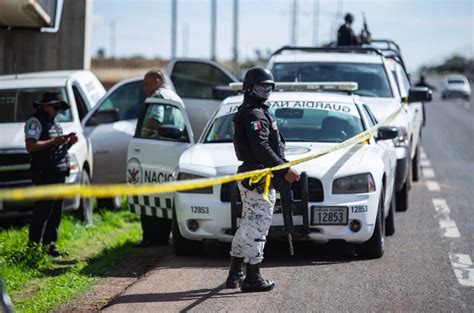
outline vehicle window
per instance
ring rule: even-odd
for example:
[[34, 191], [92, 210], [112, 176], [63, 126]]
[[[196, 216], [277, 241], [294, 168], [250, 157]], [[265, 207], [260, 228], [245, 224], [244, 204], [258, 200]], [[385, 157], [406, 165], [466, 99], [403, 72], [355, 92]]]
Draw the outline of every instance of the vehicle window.
[[396, 67], [397, 69], [398, 75], [396, 75], [397, 79], [397, 81], [399, 84], [400, 95], [403, 97], [407, 97], [409, 92], [410, 84], [410, 83], [406, 74], [402, 67], [397, 63]]
[[448, 80], [448, 84], [463, 84], [466, 83], [462, 80]]
[[[323, 109], [291, 107], [292, 105], [290, 101], [289, 107], [281, 108], [275, 105], [270, 108], [270, 112], [276, 119], [279, 131], [283, 134], [286, 142], [341, 142], [363, 131], [364, 130], [360, 116], [354, 105], [348, 113], [340, 111]], [[217, 117], [214, 121], [207, 134], [204, 138], [204, 143], [209, 143], [232, 142], [232, 122], [235, 112]], [[298, 104], [300, 102], [294, 102], [294, 104]]]
[[363, 107], [368, 117], [368, 123], [370, 128], [376, 125], [377, 124], [377, 120], [376, 119], [373, 115], [369, 108], [365, 105], [363, 105]]
[[[165, 104], [149, 104], [142, 119], [137, 128], [136, 136], [142, 138], [150, 139], [182, 141], [190, 142], [187, 134], [185, 121], [182, 113], [176, 106]], [[179, 130], [183, 133], [182, 137], [178, 139], [170, 135], [170, 132]]]
[[193, 62], [177, 62], [174, 67], [172, 72], [171, 79], [178, 95], [183, 98], [214, 99], [214, 86], [228, 85], [233, 80], [218, 68], [210, 64]]
[[84, 99], [76, 86], [73, 86], [73, 91], [76, 104], [80, 120], [82, 120], [86, 114], [87, 112], [87, 108], [86, 103]]
[[275, 81], [286, 82], [344, 82], [353, 81], [358, 83], [358, 90], [353, 93], [369, 97], [392, 97], [392, 93], [390, 87], [387, 75], [382, 64], [341, 63], [337, 63], [325, 62], [321, 63], [313, 62], [297, 62], [293, 63], [276, 63], [272, 70]]
[[[66, 91], [64, 87], [60, 87], [56, 88], [32, 88], [18, 89], [0, 90], [0, 107], [2, 111], [0, 115], [0, 123], [11, 123], [24, 122], [28, 117], [34, 113], [33, 102], [41, 100], [44, 93], [47, 92], [59, 92], [66, 101], [69, 102], [67, 96]], [[56, 118], [58, 122], [67, 122], [72, 121], [71, 110], [70, 109], [59, 113]]]
[[135, 81], [121, 86], [117, 89], [107, 98], [103, 101], [98, 110], [99, 111], [114, 109], [118, 110], [119, 116], [119, 120], [124, 120], [137, 119], [140, 114], [146, 96], [143, 89], [143, 81]]

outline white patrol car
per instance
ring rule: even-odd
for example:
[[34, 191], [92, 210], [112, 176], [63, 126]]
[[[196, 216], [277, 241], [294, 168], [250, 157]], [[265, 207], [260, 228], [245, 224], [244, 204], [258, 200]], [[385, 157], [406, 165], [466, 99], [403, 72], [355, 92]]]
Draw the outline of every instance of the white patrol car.
[[[339, 239], [359, 244], [359, 253], [367, 257], [382, 257], [385, 234], [394, 234], [394, 211], [393, 198], [396, 161], [396, 153], [392, 140], [399, 132], [394, 126], [379, 129], [378, 136], [365, 143], [342, 149], [319, 158], [296, 166], [298, 171], [307, 173], [308, 205], [294, 213], [293, 221], [298, 231], [297, 238], [322, 242]], [[147, 112], [138, 125], [136, 135], [129, 147], [129, 164], [127, 172], [128, 183], [150, 183], [170, 180], [175, 169], [175, 177], [179, 180], [235, 174], [240, 162], [236, 159], [232, 142], [232, 117], [244, 98], [240, 95], [227, 98], [221, 105], [196, 144], [190, 140], [189, 125], [185, 115], [176, 103], [155, 99], [147, 99]], [[335, 145], [373, 126], [375, 121], [368, 107], [356, 96], [333, 93], [313, 92], [319, 84], [307, 84], [312, 92], [273, 92], [268, 102], [286, 142], [286, 157], [291, 160], [306, 156]], [[173, 217], [173, 238], [177, 254], [191, 254], [198, 249], [204, 239], [213, 239], [230, 242], [239, 219], [234, 215], [231, 208], [232, 183], [167, 195], [158, 195], [139, 197], [132, 202], [140, 201], [140, 205], [131, 205], [131, 210], [149, 212], [160, 217]], [[161, 107], [170, 114], [181, 112], [168, 122], [163, 122], [163, 129], [148, 130], [147, 114], [156, 106]], [[281, 211], [276, 208], [270, 235], [277, 236], [283, 224]], [[301, 187], [297, 184], [293, 184], [295, 198], [302, 199]], [[177, 117], [183, 120], [177, 124]], [[301, 229], [308, 230], [302, 234]]]
[[381, 51], [373, 48], [323, 48], [283, 47], [274, 53], [267, 66], [272, 71], [275, 81], [281, 82], [353, 81], [358, 83], [358, 90], [353, 92], [361, 97], [362, 101], [368, 105], [378, 120], [382, 120], [400, 107], [406, 98], [410, 104], [403, 109], [391, 124], [401, 129], [400, 135], [395, 141], [397, 148], [397, 166], [396, 185], [397, 211], [405, 211], [408, 207], [408, 193], [411, 183], [411, 178], [418, 180], [420, 173], [419, 159], [421, 144], [421, 131], [423, 120], [423, 113], [421, 101], [428, 101], [428, 90], [419, 90], [419, 88], [411, 88], [407, 74], [402, 65], [396, 58], [392, 59], [383, 55]]
[[[0, 188], [7, 188], [28, 186], [32, 184], [30, 177], [30, 159], [25, 147], [24, 130], [25, 120], [34, 112], [33, 101], [41, 99], [44, 92], [49, 91], [56, 91], [62, 94], [63, 98], [69, 103], [71, 108], [57, 116], [65, 134], [76, 132], [79, 141], [69, 149], [71, 168], [70, 174], [66, 179], [67, 184], [89, 184], [93, 173], [93, 158], [90, 140], [85, 135], [81, 122], [87, 113], [92, 110], [105, 93], [105, 89], [92, 72], [83, 70], [74, 71], [53, 71], [0, 76], [0, 109], [2, 113], [0, 117]], [[76, 197], [63, 200], [63, 210], [78, 210], [78, 216], [89, 224], [92, 220], [92, 198], [82, 198]], [[30, 201], [18, 202], [9, 202], [3, 203], [0, 199], [0, 218], [15, 217], [30, 214], [34, 204]]]

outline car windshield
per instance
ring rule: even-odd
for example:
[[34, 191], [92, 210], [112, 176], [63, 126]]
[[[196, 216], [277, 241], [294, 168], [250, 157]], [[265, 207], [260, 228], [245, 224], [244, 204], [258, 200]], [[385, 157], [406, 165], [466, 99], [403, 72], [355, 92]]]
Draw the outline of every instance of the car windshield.
[[354, 92], [357, 95], [369, 97], [392, 97], [392, 94], [387, 76], [382, 64], [343, 63], [319, 62], [296, 62], [294, 63], [275, 63], [272, 70], [275, 81], [286, 82], [350, 82], [358, 82], [358, 90]]
[[448, 83], [451, 84], [462, 84], [466, 83], [462, 80], [452, 79], [453, 80], [448, 80]]
[[[278, 128], [287, 142], [329, 142], [334, 143], [341, 142], [363, 131], [363, 125], [358, 111], [354, 104], [326, 102], [304, 101], [270, 101], [270, 112], [277, 122]], [[204, 143], [213, 143], [232, 142], [232, 126], [237, 104], [231, 105], [224, 105], [220, 108], [212, 125], [204, 138]]]
[[[60, 87], [56, 88], [32, 88], [16, 89], [0, 90], [0, 110], [3, 112], [0, 115], [0, 123], [14, 123], [25, 122], [28, 117], [34, 113], [33, 102], [41, 100], [44, 93], [47, 92], [58, 92], [62, 95], [63, 99], [67, 99], [66, 92], [64, 87]], [[59, 113], [56, 118], [58, 122], [68, 122], [72, 120], [70, 108], [68, 110]]]

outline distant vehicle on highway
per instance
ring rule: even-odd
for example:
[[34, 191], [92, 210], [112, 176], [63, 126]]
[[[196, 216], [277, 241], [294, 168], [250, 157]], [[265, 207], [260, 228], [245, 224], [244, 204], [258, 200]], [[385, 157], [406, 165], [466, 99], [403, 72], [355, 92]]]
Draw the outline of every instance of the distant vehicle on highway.
[[[295, 198], [303, 201], [300, 208], [294, 215], [295, 227], [299, 238], [321, 242], [343, 240], [357, 245], [359, 255], [369, 258], [380, 258], [384, 252], [384, 237], [394, 233], [394, 188], [396, 161], [396, 152], [392, 139], [399, 135], [396, 127], [382, 127], [376, 135], [367, 142], [344, 148], [317, 159], [295, 166], [299, 172], [307, 171], [307, 178], [292, 186]], [[147, 113], [140, 118], [135, 135], [129, 145], [128, 156], [127, 181], [133, 184], [163, 182], [235, 174], [240, 163], [236, 158], [232, 142], [232, 119], [238, 107], [243, 102], [243, 95], [236, 95], [224, 100], [204, 131], [203, 135], [195, 144], [189, 131], [189, 119], [181, 106], [175, 102], [148, 97], [145, 104]], [[286, 157], [291, 160], [306, 156], [336, 145], [374, 126], [376, 122], [369, 108], [360, 97], [343, 92], [314, 92], [319, 85], [325, 85], [320, 89], [343, 87], [344, 83], [311, 83], [295, 86], [290, 84], [289, 91], [282, 91], [284, 87], [277, 84], [275, 92], [271, 94], [268, 105], [286, 142]], [[130, 197], [129, 205], [132, 212], [149, 212], [163, 218], [173, 218], [173, 235], [175, 251], [178, 255], [192, 254], [200, 249], [200, 243], [209, 239], [230, 242], [240, 219], [240, 212], [233, 212], [232, 194], [236, 194], [235, 184], [225, 184], [212, 187], [174, 193]], [[147, 119], [153, 118], [152, 112], [159, 107], [169, 114], [160, 127], [151, 130]], [[282, 219], [281, 208], [277, 204], [269, 236], [281, 237]]]
[[466, 100], [470, 99], [471, 92], [471, 88], [468, 79], [464, 75], [456, 74], [451, 75], [447, 75], [443, 80], [442, 89], [442, 93], [441, 95], [442, 99], [453, 98], [461, 98]]
[[[127, 150], [129, 142], [134, 134], [138, 118], [144, 107], [144, 101], [146, 97], [143, 90], [143, 77], [137, 77], [121, 81], [111, 88], [96, 107], [83, 119], [82, 123], [92, 144], [94, 159], [94, 178], [93, 183], [125, 183], [124, 175], [127, 163]], [[175, 91], [184, 100], [186, 112], [191, 122], [190, 130], [197, 139], [217, 107], [223, 99], [232, 93], [228, 87], [229, 83], [238, 81], [231, 73], [215, 62], [201, 59], [180, 58], [169, 61], [165, 71], [167, 82], [167, 87]], [[122, 202], [120, 197], [98, 199], [98, 205], [113, 210], [118, 208]]]
[[[89, 184], [93, 174], [93, 159], [91, 142], [85, 135], [81, 123], [88, 112], [92, 110], [105, 93], [105, 89], [94, 74], [90, 71], [77, 70], [73, 71], [53, 71], [0, 76], [0, 188], [5, 188], [31, 186], [32, 182], [30, 178], [30, 158], [25, 148], [24, 127], [25, 120], [33, 113], [33, 101], [41, 99], [43, 94], [48, 91], [59, 92], [70, 105], [70, 109], [58, 114], [57, 119], [60, 123], [65, 134], [75, 132], [78, 137], [78, 142], [69, 149], [71, 170], [70, 174], [66, 179], [66, 184]], [[63, 211], [78, 210], [78, 215], [88, 223], [92, 221], [92, 198], [82, 198], [78, 197], [63, 200]], [[4, 202], [0, 201], [0, 217], [16, 217], [32, 214], [33, 202]]]

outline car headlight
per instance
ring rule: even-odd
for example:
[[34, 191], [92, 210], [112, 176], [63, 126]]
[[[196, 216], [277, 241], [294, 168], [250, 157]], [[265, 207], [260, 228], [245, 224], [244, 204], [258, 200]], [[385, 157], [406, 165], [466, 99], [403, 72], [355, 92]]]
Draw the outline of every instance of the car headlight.
[[76, 156], [73, 154], [69, 154], [70, 166], [70, 175], [79, 173], [80, 168]]
[[366, 193], [375, 191], [375, 184], [372, 176], [370, 173], [361, 174], [344, 177], [333, 180], [332, 193], [335, 194], [343, 194], [362, 193]]
[[[188, 173], [180, 172], [177, 176], [177, 180], [180, 181], [186, 180], [197, 179], [206, 178], [206, 177]], [[181, 193], [186, 193], [205, 194], [212, 194], [213, 192], [213, 187], [211, 186], [209, 187], [196, 189], [184, 191], [178, 191]]]
[[395, 146], [398, 147], [407, 146], [409, 142], [408, 137], [408, 133], [407, 128], [403, 126], [398, 126], [399, 130], [398, 137], [395, 138], [394, 141]]

